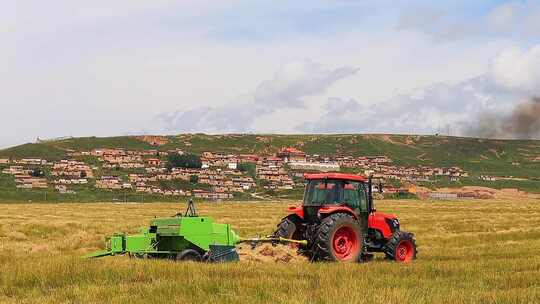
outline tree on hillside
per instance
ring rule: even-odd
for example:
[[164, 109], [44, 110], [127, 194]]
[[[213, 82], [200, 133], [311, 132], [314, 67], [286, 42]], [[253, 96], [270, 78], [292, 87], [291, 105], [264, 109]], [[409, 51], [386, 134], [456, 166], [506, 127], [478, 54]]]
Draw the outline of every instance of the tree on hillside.
[[36, 177], [43, 177], [44, 175], [44, 174], [43, 170], [42, 170], [38, 168], [39, 169], [36, 169], [32, 170], [31, 175], [31, 176]]
[[191, 154], [187, 153], [182, 155], [176, 154], [172, 154], [168, 155], [168, 165], [169, 163], [171, 168], [201, 168], [202, 164], [200, 157], [194, 154]]
[[197, 184], [199, 179], [200, 178], [196, 175], [191, 175], [190, 178], [190, 183], [195, 184]]
[[237, 169], [242, 172], [246, 173], [250, 176], [255, 178], [256, 168], [255, 164], [251, 163], [240, 163], [237, 165]]

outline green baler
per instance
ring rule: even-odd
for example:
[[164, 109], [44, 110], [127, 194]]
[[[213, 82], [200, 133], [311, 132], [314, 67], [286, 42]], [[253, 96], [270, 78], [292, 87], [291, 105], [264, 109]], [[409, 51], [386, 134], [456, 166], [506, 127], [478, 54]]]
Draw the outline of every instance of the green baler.
[[177, 214], [173, 217], [165, 218], [156, 218], [150, 221], [150, 227], [142, 229], [140, 233], [135, 235], [115, 234], [107, 238], [107, 249], [89, 254], [85, 257], [99, 257], [111, 255], [126, 254], [134, 257], [165, 258], [177, 260], [186, 260], [199, 261], [203, 260], [217, 262], [239, 260], [235, 245], [242, 242], [250, 242], [254, 244], [261, 242], [287, 243], [292, 242], [306, 245], [307, 241], [301, 241], [270, 237], [245, 239], [238, 236], [231, 228], [229, 224], [214, 223], [212, 218], [207, 216], [197, 216], [193, 203], [190, 201], [186, 215]]

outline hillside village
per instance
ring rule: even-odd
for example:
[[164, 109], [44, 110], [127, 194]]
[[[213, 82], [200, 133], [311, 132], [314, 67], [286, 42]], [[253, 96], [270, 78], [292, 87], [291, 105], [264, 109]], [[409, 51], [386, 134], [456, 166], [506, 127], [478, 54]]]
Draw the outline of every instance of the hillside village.
[[[200, 154], [201, 166], [197, 168], [170, 167], [167, 160], [169, 155], [181, 155], [191, 152], [178, 149], [163, 151], [155, 149], [141, 150], [131, 150], [119, 148], [97, 148], [86, 151], [67, 151], [67, 158], [59, 161], [52, 161], [40, 158], [0, 159], [3, 174], [12, 176], [17, 188], [25, 190], [54, 188], [59, 194], [76, 194], [81, 187], [91, 187], [95, 190], [168, 196], [190, 196], [207, 199], [231, 199], [245, 194], [254, 196], [261, 192], [268, 193], [279, 193], [284, 191], [301, 190], [303, 186], [303, 174], [307, 172], [324, 171], [343, 171], [369, 175], [384, 185], [384, 194], [414, 192], [414, 184], [442, 177], [452, 182], [469, 175], [459, 167], [434, 167], [426, 166], [406, 167], [393, 164], [393, 160], [384, 155], [373, 156], [331, 155], [310, 155], [294, 147], [282, 147], [278, 152], [268, 155], [220, 153], [207, 151]], [[153, 142], [158, 139], [151, 137], [143, 139]]]

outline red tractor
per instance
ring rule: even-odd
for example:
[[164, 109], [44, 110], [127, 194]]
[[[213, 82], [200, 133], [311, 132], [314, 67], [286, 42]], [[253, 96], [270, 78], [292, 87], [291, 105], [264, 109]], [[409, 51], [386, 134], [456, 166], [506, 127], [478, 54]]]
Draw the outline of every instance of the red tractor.
[[291, 213], [280, 222], [274, 235], [278, 237], [308, 240], [308, 245], [299, 248], [299, 252], [309, 257], [313, 261], [331, 261], [358, 262], [371, 259], [374, 252], [383, 252], [388, 259], [400, 262], [408, 262], [416, 258], [416, 244], [412, 233], [401, 231], [399, 221], [396, 216], [378, 212], [374, 209], [371, 178], [357, 175], [338, 173], [321, 173], [319, 174], [305, 174], [306, 184], [302, 206], [289, 207], [287, 211]]

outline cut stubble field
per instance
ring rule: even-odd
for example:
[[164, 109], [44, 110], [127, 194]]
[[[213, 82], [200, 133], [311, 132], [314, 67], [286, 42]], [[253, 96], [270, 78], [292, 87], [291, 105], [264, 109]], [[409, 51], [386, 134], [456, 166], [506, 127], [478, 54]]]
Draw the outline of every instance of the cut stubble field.
[[[442, 202], [406, 200], [387, 200], [376, 203], [380, 211], [398, 214], [403, 229], [415, 233], [419, 249], [418, 259], [409, 264], [395, 264], [378, 255], [373, 262], [358, 264], [314, 263], [296, 258], [288, 262], [258, 262], [241, 255], [241, 262], [224, 264], [180, 263], [163, 260], [141, 260], [118, 256], [91, 260], [80, 259], [82, 254], [104, 247], [103, 238], [115, 232], [135, 232], [153, 217], [169, 216], [184, 210], [185, 204], [161, 203], [135, 204], [102, 203], [84, 204], [0, 204], [0, 303], [89, 303], [96, 302], [121, 303], [398, 303], [540, 303], [540, 199], [517, 199], [512, 200], [477, 200]], [[213, 216], [217, 222], [228, 223], [242, 236], [264, 235], [271, 233], [285, 212], [285, 207], [294, 202], [225, 202], [214, 204], [206, 203], [197, 205], [198, 213]], [[251, 249], [242, 248], [244, 253]]]

